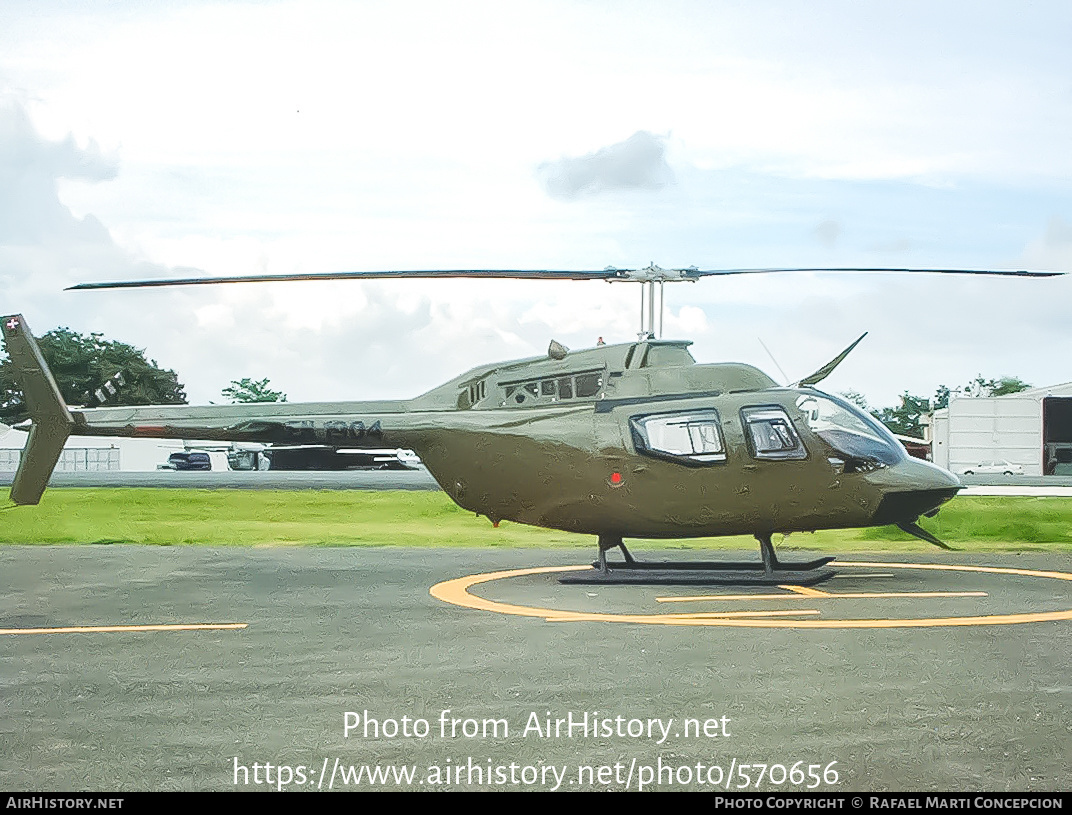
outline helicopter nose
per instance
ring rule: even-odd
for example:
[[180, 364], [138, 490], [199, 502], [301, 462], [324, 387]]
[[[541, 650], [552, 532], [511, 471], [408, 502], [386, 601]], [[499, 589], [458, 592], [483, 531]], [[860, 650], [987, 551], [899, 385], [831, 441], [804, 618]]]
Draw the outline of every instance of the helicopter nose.
[[910, 457], [895, 465], [869, 474], [869, 479], [883, 494], [873, 520], [874, 524], [892, 524], [915, 521], [919, 516], [930, 516], [937, 512], [938, 508], [956, 495], [963, 485], [957, 476], [931, 463]]

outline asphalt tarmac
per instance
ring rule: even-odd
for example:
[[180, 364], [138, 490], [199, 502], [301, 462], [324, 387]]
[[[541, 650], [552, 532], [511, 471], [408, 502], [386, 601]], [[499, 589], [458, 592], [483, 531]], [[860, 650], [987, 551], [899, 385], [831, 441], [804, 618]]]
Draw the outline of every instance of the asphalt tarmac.
[[[585, 562], [583, 551], [350, 548], [219, 549], [110, 546], [7, 546], [0, 548], [0, 627], [6, 631], [85, 626], [243, 624], [245, 628], [0, 634], [0, 788], [42, 791], [294, 789], [734, 789], [785, 790], [1063, 790], [1071, 787], [1072, 619], [1072, 581], [1031, 571], [1072, 573], [1072, 556], [1048, 554], [970, 556], [959, 552], [907, 559], [884, 555], [852, 561], [894, 561], [892, 565], [848, 566], [814, 595], [783, 589], [720, 590], [720, 599], [695, 600], [696, 588], [559, 585], [552, 574], [504, 576], [462, 590], [455, 584], [430, 595], [430, 588], [463, 575]], [[999, 571], [924, 569], [926, 565], [998, 567]], [[1044, 622], [1014, 622], [1024, 614], [1052, 615]], [[622, 621], [679, 614], [678, 620]], [[834, 627], [787, 627], [812, 621]]]

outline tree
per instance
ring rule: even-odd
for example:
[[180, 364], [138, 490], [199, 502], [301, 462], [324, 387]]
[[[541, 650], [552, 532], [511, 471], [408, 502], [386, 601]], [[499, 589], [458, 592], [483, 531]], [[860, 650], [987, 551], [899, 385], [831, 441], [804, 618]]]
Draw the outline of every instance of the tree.
[[991, 391], [991, 396], [1003, 396], [1021, 392], [1029, 389], [1032, 386], [1017, 377], [1001, 377], [997, 382], [995, 387]]
[[930, 401], [925, 398], [913, 396], [906, 391], [901, 396], [901, 404], [896, 407], [880, 409], [872, 413], [893, 433], [922, 439], [923, 433], [921, 420], [923, 415], [931, 411]]
[[232, 380], [230, 385], [222, 390], [222, 395], [233, 403], [280, 402], [287, 402], [286, 394], [270, 389], [269, 384], [270, 380], [266, 378], [255, 382], [249, 378], [239, 380]]
[[872, 412], [864, 396], [857, 391], [851, 389], [840, 393], [841, 397], [858, 407], [865, 412]]
[[980, 374], [966, 385], [953, 391], [945, 386], [939, 388], [936, 396], [934, 409], [939, 409], [947, 407], [951, 392], [955, 392], [961, 395], [975, 398], [1003, 396], [1021, 392], [1030, 388], [1032, 386], [1017, 377], [1004, 376], [998, 379], [986, 379]]
[[987, 380], [980, 374], [961, 389], [961, 391], [964, 395], [975, 398], [987, 397], [991, 396], [994, 389], [998, 385], [997, 381], [992, 379]]
[[[37, 339], [42, 355], [52, 372], [64, 400], [70, 405], [95, 405], [100, 402], [93, 394], [118, 373], [122, 373], [123, 386], [106, 396], [105, 404], [113, 405], [186, 404], [187, 398], [174, 370], [161, 369], [155, 360], [146, 360], [144, 351], [122, 342], [107, 340], [99, 332], [84, 336], [64, 326], [48, 332]], [[11, 360], [5, 355], [0, 363], [0, 421], [11, 425], [28, 417], [21, 389], [17, 384]]]

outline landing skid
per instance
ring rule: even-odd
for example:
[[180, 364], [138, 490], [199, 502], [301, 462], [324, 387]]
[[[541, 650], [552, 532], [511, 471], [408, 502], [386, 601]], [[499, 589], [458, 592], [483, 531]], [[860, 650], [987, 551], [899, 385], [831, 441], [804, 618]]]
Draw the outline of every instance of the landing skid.
[[[778, 560], [774, 552], [771, 535], [756, 535], [761, 547], [762, 563], [743, 561], [726, 561], [639, 562], [632, 557], [619, 536], [599, 535], [599, 560], [592, 564], [592, 571], [570, 573], [558, 579], [563, 584], [685, 585], [781, 585], [812, 586], [829, 579], [836, 574], [833, 569], [821, 568], [834, 561], [835, 557], [823, 557], [808, 561], [783, 563]], [[608, 563], [605, 552], [612, 548], [618, 548], [623, 552], [624, 563]]]
[[771, 574], [760, 571], [723, 571], [713, 562], [704, 570], [658, 569], [659, 564], [650, 564], [653, 568], [641, 571], [613, 568], [604, 573], [595, 568], [590, 572], [573, 573], [559, 578], [561, 584], [604, 585], [669, 585], [726, 586], [768, 586], [789, 585], [805, 587], [814, 586], [835, 576], [836, 572], [832, 568], [807, 571], [781, 571]]

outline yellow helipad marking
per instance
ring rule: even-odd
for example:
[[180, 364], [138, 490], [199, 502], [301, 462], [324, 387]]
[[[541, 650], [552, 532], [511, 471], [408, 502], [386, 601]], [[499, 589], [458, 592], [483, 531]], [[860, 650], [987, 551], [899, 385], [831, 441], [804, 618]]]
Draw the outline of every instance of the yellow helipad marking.
[[[813, 615], [819, 615], [821, 611], [814, 609], [799, 609], [795, 610], [755, 611], [712, 612], [685, 614], [659, 615], [642, 615], [631, 621], [644, 622], [652, 622], [648, 617], [652, 616], [661, 621], [664, 617], [673, 619], [676, 624], [686, 624], [690, 621], [698, 621], [743, 618], [749, 619], [767, 617], [789, 617]], [[559, 615], [546, 617], [548, 622], [602, 621], [605, 615], [574, 612], [563, 612]]]
[[173, 624], [139, 625], [89, 626], [79, 626], [50, 628], [0, 629], [0, 634], [42, 634], [147, 632], [179, 631], [194, 630], [233, 630], [246, 628], [249, 624], [241, 623], [229, 623], [225, 624]]
[[816, 589], [808, 587], [789, 585], [781, 585], [778, 587], [800, 595], [810, 597], [828, 597], [832, 596], [830, 593]]
[[[624, 614], [581, 612], [526, 606], [485, 599], [469, 593], [469, 589], [475, 585], [514, 577], [588, 570], [590, 565], [545, 567], [503, 571], [468, 576], [442, 582], [430, 588], [430, 595], [445, 602], [468, 608], [518, 616], [536, 617], [555, 622], [571, 622], [590, 621], [695, 626], [831, 629], [842, 628], [862, 629], [916, 627], [1002, 625], [1072, 619], [1072, 609], [1052, 611], [956, 617], [885, 619], [836, 619], [820, 620], [762, 619], [765, 613], [753, 611], [701, 614]], [[1072, 581], [1071, 573], [998, 567], [932, 564], [838, 561], [838, 567], [859, 568], [906, 569], [1011, 575]], [[792, 595], [772, 595], [771, 599], [792, 599]], [[741, 599], [755, 600], [757, 596], [740, 595]], [[920, 593], [904, 593], [917, 598]], [[800, 610], [811, 614], [817, 610]]]
[[817, 592], [813, 594], [813, 589], [791, 586], [779, 586], [791, 591], [798, 592], [798, 596], [779, 594], [753, 595], [712, 595], [657, 597], [655, 601], [664, 603], [681, 602], [734, 600], [738, 601], [759, 600], [789, 600], [809, 598], [836, 599], [878, 599], [923, 598], [980, 597], [989, 596], [987, 592], [977, 591], [951, 592], [877, 592], [855, 593], [837, 593]]

